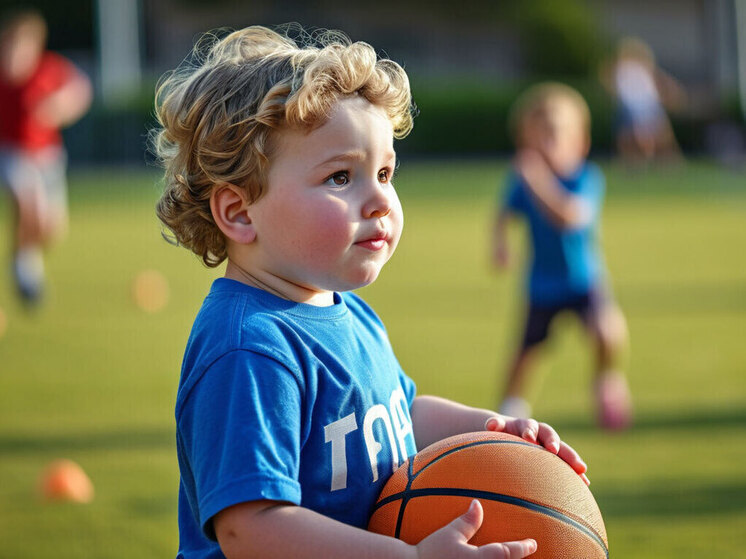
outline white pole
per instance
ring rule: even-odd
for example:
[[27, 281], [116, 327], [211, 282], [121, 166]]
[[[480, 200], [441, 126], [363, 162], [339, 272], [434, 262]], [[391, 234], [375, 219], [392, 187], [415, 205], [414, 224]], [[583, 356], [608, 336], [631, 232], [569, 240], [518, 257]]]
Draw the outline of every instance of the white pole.
[[98, 40], [99, 54], [98, 58], [101, 98], [104, 104], [111, 105], [121, 101], [138, 90], [141, 82], [139, 4], [139, 0], [97, 0]]

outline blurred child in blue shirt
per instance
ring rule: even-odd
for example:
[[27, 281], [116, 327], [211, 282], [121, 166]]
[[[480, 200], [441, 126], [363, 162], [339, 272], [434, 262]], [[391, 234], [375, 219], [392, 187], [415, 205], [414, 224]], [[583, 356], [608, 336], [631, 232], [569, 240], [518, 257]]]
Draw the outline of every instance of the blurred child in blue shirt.
[[528, 371], [537, 349], [548, 336], [551, 323], [560, 312], [569, 311], [580, 318], [593, 341], [596, 356], [594, 385], [599, 423], [608, 429], [625, 428], [631, 421], [631, 400], [626, 380], [617, 364], [627, 337], [625, 320], [610, 292], [598, 240], [600, 216], [604, 193], [604, 177], [599, 168], [586, 160], [590, 145], [590, 112], [582, 96], [570, 87], [556, 83], [544, 83], [532, 87], [519, 98], [513, 109], [511, 120], [517, 151], [494, 226], [493, 258], [498, 266], [506, 268], [510, 261], [507, 237], [507, 224], [511, 216], [523, 216], [528, 226], [531, 251], [527, 274], [527, 304], [524, 332], [516, 353], [510, 364], [500, 408], [501, 413], [522, 417], [530, 416], [530, 406], [526, 398]]

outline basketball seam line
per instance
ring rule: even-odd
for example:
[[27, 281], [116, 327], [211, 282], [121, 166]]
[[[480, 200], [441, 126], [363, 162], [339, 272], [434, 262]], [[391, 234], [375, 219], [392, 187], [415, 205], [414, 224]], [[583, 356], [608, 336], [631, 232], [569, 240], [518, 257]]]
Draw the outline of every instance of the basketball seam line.
[[[460, 445], [449, 450], [440, 455], [423, 466], [413, 477], [415, 478], [433, 464], [452, 453], [465, 449], [486, 444], [512, 444], [526, 446], [542, 451], [547, 451], [542, 446], [522, 440], [487, 439], [487, 440], [476, 441], [469, 443]], [[582, 519], [572, 515], [565, 511], [557, 511], [560, 513], [580, 523], [585, 525], [591, 530], [596, 531], [590, 526], [586, 524]], [[411, 479], [406, 489], [410, 487], [414, 479]], [[410, 472], [414, 469], [411, 467]]]
[[[417, 473], [413, 473], [413, 468], [414, 456], [410, 457], [407, 462], [408, 468], [407, 484], [404, 490], [404, 492], [408, 491], [416, 477], [431, 465], [452, 453], [475, 446], [487, 444], [513, 444], [529, 446], [534, 446], [541, 448], [534, 444], [522, 441], [495, 440], [489, 439], [460, 445], [449, 450], [438, 456], [423, 466]], [[371, 513], [373, 513], [387, 503], [397, 499], [404, 494], [402, 491], [398, 493], [378, 500], [373, 507]], [[403, 515], [403, 510], [400, 515]]]
[[464, 449], [487, 444], [508, 444], [528, 446], [542, 449], [544, 448], [532, 443], [522, 441], [500, 440], [483, 440], [461, 445], [453, 448], [443, 453], [423, 466], [417, 473], [412, 476], [415, 478], [433, 464], [451, 454]]
[[[425, 489], [410, 489], [390, 497], [402, 498], [402, 505], [400, 509], [400, 516], [403, 515], [404, 502], [420, 497], [433, 496], [444, 496], [469, 497], [499, 502], [525, 508], [537, 513], [549, 516], [574, 527], [584, 533], [601, 546], [608, 559], [608, 550], [602, 539], [593, 529], [554, 509], [529, 501], [508, 495], [484, 491], [452, 488], [427, 488]], [[400, 526], [398, 522], [395, 537], [399, 538]]]
[[[395, 530], [395, 537], [399, 538], [401, 526], [405, 509], [410, 497], [405, 496], [411, 491], [411, 485], [414, 479], [415, 475], [413, 475], [413, 458], [409, 460], [408, 469], [408, 476], [407, 484], [404, 490], [404, 495], [402, 495], [402, 501], [397, 519]], [[374, 509], [374, 510], [375, 511], [378, 507], [378, 503]]]

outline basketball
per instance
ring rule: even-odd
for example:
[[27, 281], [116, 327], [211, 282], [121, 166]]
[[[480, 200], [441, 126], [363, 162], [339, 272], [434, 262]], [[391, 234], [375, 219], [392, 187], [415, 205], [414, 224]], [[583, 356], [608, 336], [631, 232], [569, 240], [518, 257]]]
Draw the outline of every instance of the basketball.
[[577, 473], [560, 458], [540, 446], [508, 434], [484, 431], [450, 437], [425, 448], [398, 468], [385, 485], [373, 510], [368, 529], [374, 532], [395, 537], [413, 545], [466, 512], [473, 498], [479, 499], [484, 510], [484, 521], [470, 543], [478, 546], [493, 542], [504, 542], [532, 538], [536, 540], [539, 548], [531, 558], [562, 559], [604, 559], [608, 557], [608, 541], [601, 513], [590, 491]]

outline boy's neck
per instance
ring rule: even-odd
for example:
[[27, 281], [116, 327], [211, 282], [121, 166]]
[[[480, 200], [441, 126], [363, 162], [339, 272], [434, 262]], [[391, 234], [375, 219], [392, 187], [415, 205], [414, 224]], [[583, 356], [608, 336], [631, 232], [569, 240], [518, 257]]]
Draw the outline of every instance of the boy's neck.
[[288, 281], [272, 274], [250, 271], [243, 268], [230, 259], [228, 259], [224, 278], [235, 280], [255, 288], [260, 289], [281, 298], [292, 301], [317, 306], [331, 306], [334, 302], [334, 294], [330, 291], [322, 291], [309, 289], [305, 287]]

